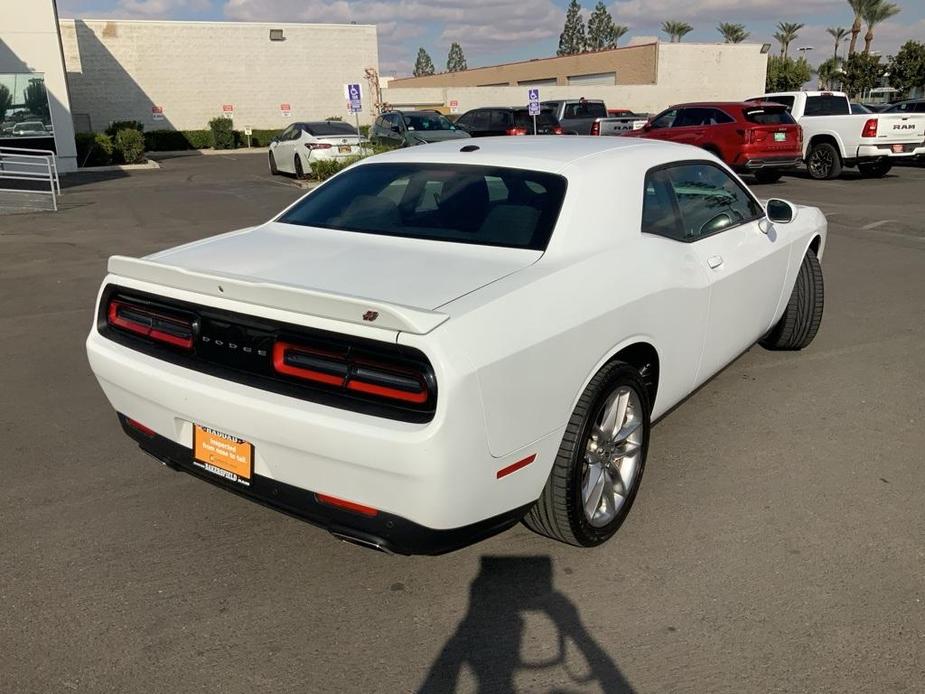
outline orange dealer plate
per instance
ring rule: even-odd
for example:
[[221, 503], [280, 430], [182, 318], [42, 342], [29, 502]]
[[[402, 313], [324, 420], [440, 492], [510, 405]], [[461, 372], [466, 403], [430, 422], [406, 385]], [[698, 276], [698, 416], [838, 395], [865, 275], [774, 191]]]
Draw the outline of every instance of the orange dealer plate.
[[206, 471], [229, 480], [249, 487], [253, 473], [254, 446], [249, 442], [201, 425], [194, 425], [193, 447], [194, 465]]

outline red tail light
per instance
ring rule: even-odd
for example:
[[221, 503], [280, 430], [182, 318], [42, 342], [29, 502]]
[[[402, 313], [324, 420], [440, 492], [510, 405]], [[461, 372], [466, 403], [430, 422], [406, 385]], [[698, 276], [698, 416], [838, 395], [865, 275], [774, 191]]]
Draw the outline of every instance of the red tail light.
[[126, 417], [125, 420], [128, 425], [133, 429], [141, 433], [149, 438], [153, 438], [156, 434], [154, 430], [146, 426], [140, 422], [131, 418]]
[[506, 135], [512, 136], [516, 136], [527, 135], [527, 128], [521, 128], [513, 127], [515, 128], [510, 128], [505, 131]]
[[874, 118], [869, 118], [866, 122], [863, 128], [862, 133], [862, 137], [876, 137], [878, 129], [878, 119]]
[[557, 126], [553, 128], [553, 133], [557, 135], [562, 135], [564, 131], [563, 130], [562, 128]]
[[377, 509], [346, 500], [331, 496], [318, 493], [315, 496], [318, 501], [324, 504], [357, 513], [369, 517], [373, 517], [379, 514]]
[[273, 346], [273, 365], [276, 372], [284, 375], [386, 399], [420, 405], [426, 403], [431, 397], [432, 392], [422, 371], [404, 363], [389, 363], [385, 356], [382, 361], [353, 356], [349, 351], [331, 351], [278, 340]]
[[305, 143], [305, 147], [310, 150], [328, 149], [332, 148], [333, 145], [329, 143]]
[[177, 317], [158, 312], [158, 310], [116, 299], [112, 299], [108, 307], [107, 320], [110, 326], [162, 343], [189, 350], [193, 344], [193, 323]]
[[590, 132], [590, 135], [595, 136], [600, 136], [600, 120], [595, 120], [592, 124]]

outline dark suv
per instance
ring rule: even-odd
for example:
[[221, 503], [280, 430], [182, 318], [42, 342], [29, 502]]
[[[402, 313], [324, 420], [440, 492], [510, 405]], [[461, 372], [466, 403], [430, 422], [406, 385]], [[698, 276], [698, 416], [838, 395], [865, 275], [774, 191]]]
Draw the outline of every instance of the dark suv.
[[399, 148], [453, 139], [467, 138], [470, 136], [459, 129], [443, 115], [436, 111], [422, 110], [416, 111], [389, 111], [378, 117], [370, 129], [368, 137], [373, 144]]
[[[533, 118], [525, 107], [484, 107], [468, 111], [457, 119], [456, 126], [473, 137], [517, 135], [534, 135]], [[557, 119], [550, 109], [543, 109], [536, 117], [536, 135], [560, 135], [564, 133]]]

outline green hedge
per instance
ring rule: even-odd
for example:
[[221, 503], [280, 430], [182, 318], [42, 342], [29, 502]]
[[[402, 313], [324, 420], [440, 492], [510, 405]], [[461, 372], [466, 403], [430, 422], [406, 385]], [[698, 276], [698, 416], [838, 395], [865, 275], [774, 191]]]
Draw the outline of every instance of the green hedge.
[[232, 119], [220, 117], [209, 120], [209, 126], [212, 136], [212, 147], [215, 149], [234, 149], [236, 145]]
[[100, 133], [77, 133], [75, 137], [78, 165], [82, 167], [87, 166], [104, 166], [112, 163], [113, 153], [113, 144], [111, 139], [108, 135]]
[[144, 133], [145, 149], [150, 152], [165, 151], [174, 151], [210, 148], [212, 143], [212, 134], [210, 130], [186, 130], [182, 131], [172, 130], [153, 130]]

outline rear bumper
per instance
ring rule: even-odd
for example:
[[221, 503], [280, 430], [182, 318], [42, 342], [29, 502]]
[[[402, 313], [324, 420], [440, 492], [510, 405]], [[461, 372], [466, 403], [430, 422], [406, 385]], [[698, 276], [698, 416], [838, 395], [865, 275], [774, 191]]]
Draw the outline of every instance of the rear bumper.
[[858, 146], [857, 155], [857, 159], [873, 159], [886, 157], [893, 158], [906, 158], [919, 157], [925, 155], [925, 142], [920, 143], [903, 143], [903, 152], [893, 152], [891, 144], [865, 145]]
[[797, 168], [803, 162], [801, 157], [788, 156], [786, 157], [761, 157], [747, 158], [741, 163], [736, 165], [739, 170], [748, 171], [752, 171], [760, 169], [790, 169]]
[[119, 413], [119, 420], [125, 433], [139, 444], [141, 449], [172, 469], [185, 472], [241, 496], [323, 528], [342, 540], [389, 553], [408, 555], [438, 555], [455, 550], [509, 529], [518, 522], [530, 508], [529, 504], [463, 527], [441, 530], [429, 528], [396, 515], [380, 512], [372, 517], [330, 506], [319, 501], [316, 493], [256, 474], [248, 488], [204, 472], [194, 466], [192, 449], [157, 434], [147, 435], [130, 426], [125, 416]]

